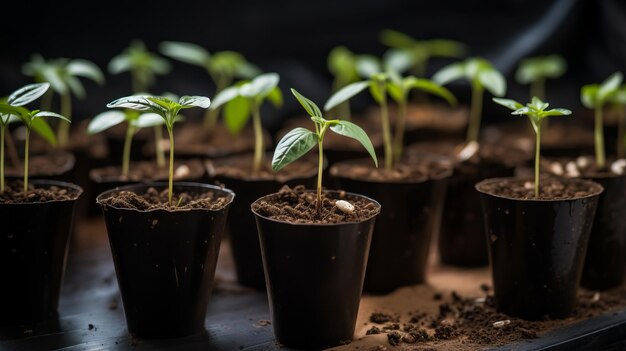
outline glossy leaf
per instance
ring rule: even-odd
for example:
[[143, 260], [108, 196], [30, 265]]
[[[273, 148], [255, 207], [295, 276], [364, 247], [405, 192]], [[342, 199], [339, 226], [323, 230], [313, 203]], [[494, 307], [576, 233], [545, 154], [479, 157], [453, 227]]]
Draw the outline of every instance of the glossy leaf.
[[283, 102], [283, 97], [282, 92], [279, 87], [275, 87], [275, 88], [271, 90], [269, 94], [268, 93], [267, 98], [275, 107], [279, 107], [282, 106]]
[[312, 101], [300, 94], [299, 92], [292, 88], [291, 90], [293, 94], [310, 116], [313, 116], [322, 117], [322, 114], [318, 106]]
[[239, 62], [235, 69], [235, 75], [238, 77], [246, 79], [250, 79], [255, 77], [260, 74], [261, 74], [261, 70], [258, 67], [247, 61], [242, 61], [244, 62]]
[[599, 88], [599, 84], [592, 84], [590, 85], [586, 85], [581, 88], [581, 101], [585, 107], [592, 109], [596, 106], [597, 102], [597, 97]]
[[413, 59], [411, 53], [406, 50], [393, 48], [388, 50], [383, 57], [383, 63], [386, 71], [392, 71], [400, 73], [405, 73], [413, 64]]
[[23, 107], [19, 106], [13, 106], [6, 103], [0, 103], [0, 114], [5, 115], [14, 115], [20, 118], [20, 119], [29, 118], [30, 116], [30, 111]]
[[[328, 111], [346, 101], [358, 94], [369, 87], [370, 83], [369, 81], [361, 81], [359, 82], [351, 83], [338, 91], [331, 96], [324, 106], [324, 110]], [[309, 112], [310, 116], [315, 114], [312, 114]], [[320, 112], [317, 116], [321, 116]]]
[[10, 94], [7, 99], [7, 103], [14, 106], [22, 106], [34, 101], [43, 95], [49, 89], [50, 85], [48, 82], [42, 83], [30, 84], [23, 87]]
[[71, 123], [71, 120], [60, 114], [54, 112], [46, 111], [39, 111], [32, 115], [32, 119], [37, 119], [43, 117], [55, 118], [60, 119], [69, 123]]
[[66, 78], [65, 83], [73, 94], [80, 99], [84, 99], [86, 94], [85, 91], [84, 87], [80, 80], [76, 77], [70, 76]]
[[116, 56], [112, 58], [107, 67], [108, 72], [112, 74], [118, 74], [123, 72], [130, 71], [132, 67], [130, 59], [125, 55], [121, 54]]
[[318, 141], [317, 135], [313, 132], [305, 128], [295, 128], [285, 135], [279, 142], [275, 150], [272, 162], [272, 169], [276, 172], [304, 155], [315, 146]]
[[430, 55], [434, 56], [449, 57], [462, 57], [467, 50], [466, 46], [464, 44], [457, 41], [446, 39], [432, 39], [427, 41], [427, 43]]
[[67, 73], [73, 76], [78, 76], [86, 78], [91, 80], [101, 85], [105, 83], [104, 75], [99, 67], [94, 63], [90, 61], [82, 59], [74, 59], [68, 63], [66, 67]]
[[386, 86], [387, 83], [383, 81], [371, 80], [370, 79], [369, 86], [370, 94], [377, 103], [382, 103], [385, 98], [385, 92], [382, 90], [387, 87]]
[[383, 44], [390, 47], [397, 48], [410, 48], [414, 46], [416, 42], [413, 38], [408, 35], [401, 32], [389, 29], [386, 29], [381, 32], [380, 39]]
[[56, 146], [57, 140], [54, 132], [49, 125], [44, 119], [38, 118], [31, 121], [30, 127], [32, 130], [44, 139], [53, 146]]
[[126, 115], [123, 111], [113, 110], [104, 112], [103, 112], [95, 116], [90, 122], [87, 129], [87, 132], [90, 136], [101, 132], [121, 123], [126, 120]]
[[252, 97], [263, 98], [269, 94], [273, 89], [277, 87], [280, 79], [279, 75], [275, 73], [267, 73], [258, 76], [248, 83], [243, 85], [239, 88], [239, 94], [245, 97], [252, 98]]
[[347, 80], [355, 79], [357, 78], [355, 62], [356, 61], [355, 56], [350, 50], [343, 46], [339, 46], [332, 49], [328, 55], [327, 64], [329, 72], [335, 76], [340, 76]]
[[126, 96], [128, 97], [123, 97], [115, 100], [107, 104], [107, 108], [127, 108], [141, 111], [154, 109], [160, 106], [156, 106], [147, 99], [147, 96]]
[[374, 162], [377, 168], [378, 167], [378, 163], [375, 151], [371, 141], [367, 135], [364, 130], [357, 125], [348, 121], [340, 120], [336, 123], [331, 125], [330, 128], [333, 132], [357, 140], [363, 146], [370, 155]]
[[51, 88], [57, 93], [61, 95], [65, 94], [70, 89], [61, 77], [59, 73], [59, 68], [51, 66], [45, 66], [41, 72], [43, 78], [46, 82], [50, 83]]
[[423, 79], [412, 77], [407, 77], [404, 82], [406, 89], [417, 89], [440, 97], [446, 100], [449, 104], [454, 106], [457, 104], [457, 100], [455, 96], [447, 89], [436, 83], [428, 79]]
[[597, 100], [602, 102], [606, 101], [608, 97], [616, 92], [619, 87], [622, 83], [623, 79], [623, 74], [620, 72], [615, 72], [602, 83], [599, 88], [597, 92]]
[[462, 62], [456, 62], [444, 67], [433, 75], [432, 80], [440, 85], [444, 85], [450, 82], [460, 79], [465, 78], [465, 64]]
[[556, 108], [558, 109], [554, 109], [546, 111], [542, 115], [546, 117], [551, 116], [556, 116], [571, 115], [572, 112], [570, 110], [561, 108]]
[[217, 94], [213, 100], [209, 108], [212, 110], [216, 110], [226, 103], [237, 97], [239, 94], [239, 86], [232, 86], [227, 88], [226, 88]]
[[382, 66], [380, 61], [377, 57], [370, 55], [358, 55], [356, 61], [356, 68], [359, 75], [364, 78], [369, 78], [373, 75], [382, 72]]
[[506, 81], [503, 75], [498, 71], [494, 69], [490, 69], [479, 73], [478, 78], [482, 86], [492, 94], [499, 97], [505, 95], [506, 91]]
[[493, 101], [499, 104], [512, 110], [517, 110], [523, 108], [524, 106], [520, 103], [516, 101], [511, 99], [497, 98], [492, 98]]
[[192, 43], [168, 41], [160, 43], [159, 48], [162, 54], [182, 62], [203, 67], [206, 67], [208, 62], [211, 58], [210, 54], [207, 50], [200, 46]]
[[560, 55], [550, 55], [548, 56], [527, 58], [521, 61], [518, 69], [516, 72], [516, 80], [521, 84], [527, 84], [539, 79], [548, 78], [556, 79], [562, 76], [565, 72], [567, 68], [567, 63]]
[[199, 107], [205, 109], [209, 107], [211, 103], [210, 99], [208, 97], [200, 96], [182, 96], [179, 100], [178, 104], [179, 104], [184, 108]]
[[240, 133], [243, 129], [248, 121], [250, 116], [251, 111], [250, 100], [242, 96], [238, 96], [228, 102], [224, 107], [224, 121], [227, 128], [231, 134], [236, 135]]
[[135, 127], [140, 128], [152, 127], [161, 125], [165, 124], [165, 119], [161, 115], [154, 113], [142, 113], [137, 119], [132, 122]]

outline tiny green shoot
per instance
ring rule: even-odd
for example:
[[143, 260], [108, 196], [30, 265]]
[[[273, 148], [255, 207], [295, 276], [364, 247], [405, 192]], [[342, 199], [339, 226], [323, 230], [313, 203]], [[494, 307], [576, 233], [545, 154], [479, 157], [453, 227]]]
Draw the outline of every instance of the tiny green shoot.
[[596, 160], [595, 159], [597, 168], [602, 169], [605, 167], [605, 153], [603, 125], [603, 109], [605, 104], [613, 99], [623, 81], [623, 76], [621, 72], [616, 72], [600, 84], [592, 84], [586, 85], [581, 88], [581, 100], [584, 106], [594, 110], [594, 136]]
[[323, 147], [324, 136], [329, 129], [336, 133], [356, 140], [362, 144], [372, 158], [376, 166], [379, 166], [374, 148], [367, 134], [357, 125], [351, 122], [343, 120], [328, 120], [324, 118], [320, 109], [314, 102], [303, 96], [294, 89], [291, 89], [292, 93], [311, 117], [315, 127], [315, 132], [308, 129], [299, 127], [292, 130], [283, 137], [278, 144], [274, 153], [272, 163], [272, 169], [276, 172], [303, 156], [317, 144], [318, 146], [318, 168], [317, 187], [316, 210], [318, 216], [321, 212], [322, 204], [322, 199]]
[[470, 113], [466, 141], [469, 142], [478, 142], [480, 129], [482, 111], [483, 97], [485, 89], [495, 96], [500, 97], [506, 93], [506, 81], [504, 77], [490, 62], [483, 58], [469, 58], [464, 61], [453, 63], [441, 69], [433, 76], [432, 80], [442, 85], [460, 79], [465, 79], [469, 81], [471, 85], [471, 100]]
[[[212, 54], [202, 47], [196, 44], [185, 42], [167, 41], [161, 43], [159, 48], [162, 54], [179, 61], [204, 68], [210, 76], [216, 87], [215, 96], [233, 83], [235, 78], [250, 79], [262, 73], [256, 66], [247, 61], [243, 55], [237, 52], [231, 51], [220, 51]], [[207, 110], [204, 121], [205, 126], [209, 131], [213, 131], [220, 112], [218, 108]]]
[[258, 76], [251, 80], [242, 82], [230, 87], [224, 89], [215, 97], [209, 109], [216, 110], [224, 106], [224, 120], [227, 128], [233, 134], [238, 134], [245, 126], [252, 115], [255, 143], [253, 165], [253, 171], [258, 172], [261, 168], [263, 161], [264, 152], [263, 137], [263, 131], [261, 122], [260, 107], [266, 99], [276, 106], [282, 105], [282, 93], [278, 86], [279, 80], [279, 75], [275, 73], [267, 73]]
[[177, 101], [165, 97], [145, 95], [147, 96], [131, 96], [120, 98], [108, 104], [107, 108], [125, 108], [133, 110], [155, 113], [163, 119], [168, 132], [170, 149], [169, 156], [169, 161], [168, 204], [172, 204], [174, 166], [174, 140], [173, 129], [174, 125], [179, 119], [178, 117], [180, 110], [198, 107], [205, 109], [209, 107], [211, 103], [209, 97], [197, 96], [183, 96]]
[[524, 115], [528, 117], [536, 134], [535, 159], [535, 166], [534, 173], [535, 177], [534, 182], [535, 199], [539, 197], [539, 183], [540, 163], [541, 129], [541, 124], [544, 118], [551, 116], [559, 116], [570, 115], [571, 111], [567, 109], [559, 108], [547, 110], [549, 103], [543, 101], [537, 97], [533, 97], [531, 102], [526, 104], [525, 106], [518, 102], [510, 99], [493, 98], [493, 101], [503, 106], [513, 110], [512, 115], [520, 116]]
[[567, 71], [567, 64], [562, 56], [554, 54], [552, 55], [526, 58], [521, 61], [515, 76], [517, 82], [521, 84], [530, 84], [530, 96], [531, 98], [535, 96], [542, 100], [546, 100], [545, 89], [546, 79], [556, 79], [562, 76]]

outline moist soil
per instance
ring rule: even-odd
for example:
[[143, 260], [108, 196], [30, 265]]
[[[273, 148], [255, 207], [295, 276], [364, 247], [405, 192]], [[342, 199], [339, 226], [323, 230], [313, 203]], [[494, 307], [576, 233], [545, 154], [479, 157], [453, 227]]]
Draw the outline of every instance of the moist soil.
[[[527, 162], [532, 158], [532, 152], [518, 148], [498, 144], [482, 143], [477, 151], [465, 161], [476, 164], [481, 163], [493, 163], [513, 167], [518, 166]], [[422, 153], [430, 153], [449, 157], [460, 162], [459, 153], [466, 147], [466, 143], [460, 142], [443, 141], [439, 142], [427, 142], [417, 143], [407, 147], [405, 152], [407, 160], [412, 160], [417, 157]]]
[[274, 180], [283, 183], [294, 178], [312, 176], [316, 174], [318, 169], [317, 158], [312, 156], [306, 156], [286, 166], [278, 172], [272, 171], [271, 164], [271, 154], [266, 154], [264, 162], [261, 169], [257, 171], [252, 171], [253, 163], [253, 154], [242, 155], [225, 158], [205, 162], [210, 177], [225, 177], [247, 181]]
[[64, 201], [75, 200], [80, 194], [80, 192], [74, 189], [54, 186], [54, 185], [43, 188], [38, 188], [32, 183], [28, 183], [28, 192], [24, 193], [23, 190], [23, 180], [16, 180], [14, 181], [10, 181], [5, 184], [5, 191], [0, 194], [0, 204], [40, 203], [54, 201]]
[[[405, 130], [409, 131], [413, 129], [429, 129], [431, 132], [436, 131], [449, 134], [464, 133], [466, 128], [469, 117], [469, 111], [466, 107], [452, 108], [442, 104], [427, 103], [421, 104], [412, 103], [407, 105]], [[365, 111], [368, 120], [371, 120], [380, 125], [380, 107], [375, 105]], [[394, 127], [398, 111], [396, 105], [393, 104], [388, 107], [390, 122]]]
[[606, 159], [606, 167], [601, 169], [596, 166], [595, 157], [589, 156], [582, 156], [575, 158], [568, 158], [564, 157], [558, 158], [549, 158], [543, 157], [541, 160], [541, 166], [542, 170], [556, 176], [563, 176], [569, 178], [605, 178], [619, 176], [624, 174], [626, 170], [626, 161], [622, 159], [623, 160]]
[[[95, 169], [90, 172], [90, 178], [98, 182], [130, 182], [153, 181], [160, 181], [169, 179], [169, 167], [158, 167], [155, 160], [149, 161], [130, 162], [129, 173], [126, 177], [121, 175], [121, 166], [112, 166], [103, 168]], [[200, 160], [192, 159], [193, 160], [174, 161], [174, 180], [197, 180], [202, 178], [206, 172], [203, 164]]]
[[[284, 185], [279, 192], [263, 198], [252, 204], [253, 211], [262, 216], [277, 220], [293, 223], [306, 224], [335, 224], [361, 222], [373, 217], [380, 212], [380, 207], [373, 202], [364, 198], [351, 195], [343, 191], [339, 191], [336, 198], [329, 196], [326, 192], [322, 192], [322, 207], [319, 215], [316, 210], [316, 196], [315, 192], [308, 191], [302, 186], [297, 186], [293, 188]], [[346, 213], [336, 206], [336, 200], [346, 200], [354, 206], [354, 210], [350, 213]]]
[[380, 163], [383, 160], [379, 160], [379, 166], [377, 169], [371, 160], [363, 160], [342, 162], [334, 165], [331, 169], [330, 172], [333, 177], [339, 177], [364, 180], [375, 182], [421, 182], [432, 179], [440, 179], [450, 175], [452, 171], [452, 164], [450, 160], [441, 158], [423, 157], [415, 158], [408, 162], [404, 162], [396, 165], [393, 169], [389, 170], [385, 169]]
[[[35, 155], [29, 156], [29, 176], [33, 178], [36, 177], [46, 177], [57, 176], [67, 173], [74, 165], [76, 160], [72, 154], [67, 152], [53, 152], [48, 154]], [[22, 177], [24, 171], [22, 162], [20, 165], [11, 165], [4, 170], [7, 177]]]
[[109, 197], [98, 201], [102, 204], [105, 204], [115, 208], [131, 209], [140, 211], [163, 210], [172, 211], [198, 209], [211, 210], [217, 210], [221, 209], [229, 203], [229, 198], [225, 196], [217, 196], [213, 190], [205, 190], [197, 192], [189, 192], [175, 193], [172, 198], [172, 203], [168, 203], [168, 194], [169, 192], [167, 188], [159, 192], [156, 188], [150, 187], [142, 194], [124, 190], [113, 194]]
[[504, 178], [496, 182], [481, 183], [476, 187], [481, 191], [496, 196], [519, 200], [571, 200], [591, 196], [596, 194], [601, 190], [600, 186], [594, 183], [582, 181], [571, 181], [570, 180], [551, 177], [540, 179], [539, 198], [535, 197], [533, 180], [517, 179], [508, 179]]

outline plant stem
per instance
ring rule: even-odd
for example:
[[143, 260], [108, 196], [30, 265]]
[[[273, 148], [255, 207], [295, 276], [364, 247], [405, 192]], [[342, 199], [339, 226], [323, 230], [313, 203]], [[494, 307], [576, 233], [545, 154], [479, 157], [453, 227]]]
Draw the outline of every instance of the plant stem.
[[5, 134], [6, 140], [7, 151], [12, 165], [16, 168], [21, 168], [21, 164], [12, 135], [11, 135], [10, 129], [9, 132]]
[[0, 124], [0, 193], [4, 192], [5, 185], [4, 164], [4, 141], [5, 129], [4, 125]]
[[168, 129], [170, 147], [169, 158], [169, 182], [168, 186], [169, 188], [168, 199], [170, 206], [172, 203], [173, 186], [174, 164], [174, 142], [173, 129], [171, 126], [167, 126], [167, 131]]
[[324, 124], [319, 134], [318, 139], [318, 148], [319, 152], [318, 161], [318, 168], [317, 187], [316, 210], [317, 214], [320, 215], [322, 206], [322, 187], [323, 165], [323, 140], [329, 124]]
[[[342, 119], [348, 121], [352, 120], [351, 119], [350, 103], [348, 99], [333, 109], [333, 114], [336, 119]], [[333, 83], [333, 94], [345, 86], [350, 83], [336, 77]]]
[[535, 184], [534, 188], [535, 192], [535, 198], [539, 198], [539, 186], [540, 164], [540, 151], [541, 129], [541, 121], [540, 119], [537, 123], [536, 130], [536, 138], [535, 161]]
[[[213, 132], [217, 123], [218, 118], [221, 110], [221, 107], [216, 109], [207, 109], [205, 113], [204, 120], [204, 126], [209, 132]], [[221, 74], [214, 78], [216, 86], [215, 97], [230, 84], [232, 80], [222, 74]]]
[[481, 121], [482, 108], [484, 89], [479, 83], [472, 83], [472, 91], [470, 113], [466, 141], [469, 142], [473, 141], [477, 142], [479, 138], [479, 134]]
[[407, 105], [406, 97], [398, 103], [398, 114], [396, 117], [396, 122], [394, 138], [393, 154], [394, 158], [394, 162], [398, 163], [402, 156], [403, 150], [403, 142], [405, 130], [406, 117]]
[[542, 100], [543, 101], [545, 101], [545, 79], [542, 77], [540, 77], [536, 80], [531, 82], [530, 87], [530, 94], [529, 101], [532, 101], [532, 98], [535, 96]]
[[596, 161], [596, 165], [598, 169], [603, 169], [605, 166], [605, 154], [604, 143], [603, 120], [603, 106], [596, 106], [595, 111], [595, 120], [594, 135], [595, 147]]
[[[69, 136], [70, 123], [63, 120], [59, 120], [58, 133], [58, 142], [60, 147], [66, 146], [68, 142]], [[72, 109], [71, 100], [71, 95], [69, 91], [61, 95], [61, 114], [67, 118], [71, 120]]]
[[261, 168], [263, 161], [264, 152], [263, 133], [260, 114], [259, 105], [258, 103], [253, 102], [252, 106], [252, 116], [254, 132], [255, 140], [254, 156], [253, 165], [253, 172], [258, 172]]
[[164, 150], [161, 142], [163, 137], [162, 132], [162, 127], [160, 126], [155, 126], [154, 129], [155, 143], [155, 147], [157, 163], [158, 167], [161, 168], [165, 166], [165, 159]]
[[28, 189], [28, 174], [29, 152], [29, 146], [30, 132], [30, 128], [29, 126], [26, 130], [25, 146], [24, 151], [24, 193], [27, 193]]
[[122, 171], [122, 176], [128, 176], [131, 150], [132, 138], [136, 128], [129, 124], [127, 128], [124, 144], [123, 152]]
[[626, 132], [626, 111], [625, 106], [620, 104], [616, 104], [614, 109], [617, 109], [618, 128], [617, 143], [617, 154], [618, 158], [624, 158], [626, 145], [624, 143]]
[[381, 91], [382, 99], [380, 103], [381, 107], [381, 113], [382, 127], [384, 147], [384, 157], [385, 169], [390, 170], [393, 168], [393, 153], [389, 121], [387, 101], [386, 92], [386, 87], [384, 82], [381, 83], [383, 84], [379, 83]]

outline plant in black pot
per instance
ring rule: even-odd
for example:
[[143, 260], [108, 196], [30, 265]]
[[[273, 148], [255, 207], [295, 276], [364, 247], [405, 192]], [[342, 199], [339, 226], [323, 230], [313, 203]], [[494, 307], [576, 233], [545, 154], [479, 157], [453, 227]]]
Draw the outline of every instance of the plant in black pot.
[[214, 180], [224, 184], [238, 194], [237, 198], [230, 207], [227, 227], [237, 275], [238, 282], [242, 285], [259, 289], [265, 289], [263, 266], [254, 216], [250, 211], [250, 205], [261, 196], [278, 191], [285, 184], [292, 186], [303, 184], [308, 187], [314, 187], [317, 164], [315, 159], [302, 159], [293, 163], [276, 173], [272, 171], [270, 162], [266, 159], [260, 109], [264, 102], [268, 101], [277, 106], [282, 105], [282, 94], [278, 86], [279, 76], [275, 72], [260, 75], [249, 81], [243, 81], [225, 89], [215, 97], [210, 108], [223, 110], [224, 123], [231, 133], [238, 135], [251, 119], [255, 136], [254, 141], [255, 146], [254, 153], [231, 156], [207, 161], [209, 176]]
[[403, 78], [390, 69], [389, 73], [376, 73], [367, 81], [356, 82], [339, 91], [328, 100], [324, 109], [328, 110], [364, 90], [369, 89], [373, 97], [381, 106], [381, 121], [385, 144], [384, 169], [374, 169], [363, 160], [344, 161], [333, 165], [330, 170], [330, 174], [337, 179], [341, 188], [377, 199], [383, 208], [375, 226], [365, 280], [364, 290], [371, 292], [385, 293], [402, 286], [423, 283], [425, 279], [425, 271], [432, 235], [440, 223], [446, 179], [452, 174], [452, 162], [446, 158], [425, 153], [413, 157], [411, 161], [401, 160], [403, 150], [402, 135], [404, 131], [404, 114], [397, 117], [395, 144], [392, 140], [387, 110], [387, 94], [400, 104], [399, 110], [404, 112], [409, 92], [415, 90], [431, 93], [455, 104], [457, 100], [448, 90], [427, 79], [420, 79], [412, 76]]
[[[28, 109], [24, 107], [44, 94], [49, 87], [48, 82], [26, 86], [12, 93], [5, 102], [0, 103], [0, 184], [0, 218], [5, 219], [0, 230], [0, 273], [4, 280], [4, 286], [0, 291], [0, 325], [16, 325], [31, 324], [53, 318], [56, 314], [72, 224], [75, 202], [82, 192], [81, 188], [73, 184], [55, 181], [41, 180], [29, 181], [28, 169], [30, 132], [34, 130], [45, 139], [55, 144], [56, 136], [43, 117], [67, 120], [64, 116], [52, 112]], [[5, 183], [4, 174], [4, 135], [7, 124], [16, 119], [22, 122], [26, 128], [24, 148], [24, 169], [23, 180], [13, 180]]]
[[541, 180], [539, 171], [542, 122], [546, 117], [568, 115], [572, 112], [565, 109], [548, 109], [549, 104], [535, 97], [525, 106], [510, 99], [493, 99], [498, 103], [513, 110], [512, 115], [524, 115], [528, 117], [536, 134], [535, 165], [534, 181], [512, 177], [487, 179], [475, 185], [481, 197], [484, 212], [485, 234], [489, 249], [496, 304], [498, 310], [512, 316], [528, 319], [540, 319], [546, 317], [561, 318], [570, 315], [576, 306], [578, 286], [581, 276], [589, 236], [598, 199], [603, 189], [599, 184], [586, 180], [548, 177]]
[[214, 276], [222, 234], [226, 221], [228, 207], [235, 195], [229, 190], [200, 183], [174, 182], [174, 149], [173, 128], [180, 110], [194, 107], [209, 108], [210, 102], [209, 98], [198, 96], [183, 96], [177, 102], [166, 97], [144, 96], [129, 96], [114, 101], [106, 106], [110, 108], [124, 108], [157, 114], [164, 119], [170, 142], [168, 183], [137, 184], [120, 187], [100, 194], [97, 199], [103, 210], [119, 285], [124, 305], [127, 324], [129, 332], [140, 337], [151, 338], [177, 337], [201, 332], [204, 328], [204, 321]]
[[370, 140], [363, 130], [353, 123], [342, 120], [325, 120], [317, 105], [292, 89], [293, 93], [310, 116], [315, 126], [314, 131], [304, 128], [297, 128], [288, 133], [278, 144], [272, 162], [272, 167], [276, 172], [303, 156], [317, 145], [318, 149], [318, 163], [317, 190], [306, 190], [301, 185], [294, 188], [285, 187], [278, 192], [260, 198], [252, 204], [252, 211], [256, 217], [275, 337], [280, 344], [290, 347], [316, 349], [333, 346], [352, 339], [354, 331], [374, 221], [380, 210], [380, 205], [367, 197], [343, 191], [322, 191], [323, 162], [323, 140], [328, 130], [356, 140], [362, 144], [377, 164], [376, 156]]

